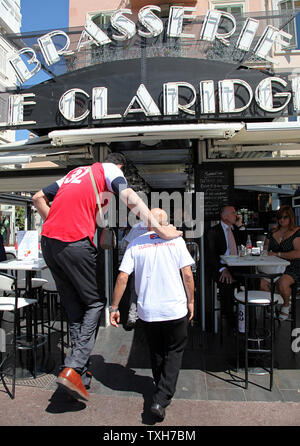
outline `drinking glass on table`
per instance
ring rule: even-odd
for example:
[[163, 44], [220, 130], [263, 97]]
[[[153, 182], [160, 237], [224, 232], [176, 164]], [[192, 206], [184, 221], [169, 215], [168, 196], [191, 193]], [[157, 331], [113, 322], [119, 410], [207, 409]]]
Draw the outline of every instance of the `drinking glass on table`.
[[244, 245], [239, 245], [238, 248], [238, 253], [239, 257], [244, 257], [246, 254], [246, 249]]
[[256, 245], [260, 250], [260, 253], [262, 253], [263, 249], [263, 245], [264, 245], [263, 241], [258, 241], [257, 240]]

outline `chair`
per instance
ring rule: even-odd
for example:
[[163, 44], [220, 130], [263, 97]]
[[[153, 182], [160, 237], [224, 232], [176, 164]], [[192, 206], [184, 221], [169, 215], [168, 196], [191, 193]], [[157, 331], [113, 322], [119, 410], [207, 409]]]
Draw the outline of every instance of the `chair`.
[[[12, 252], [6, 252], [6, 259], [9, 260], [14, 260], [16, 259], [16, 255]], [[12, 276], [16, 275], [16, 272], [12, 270], [10, 270], [9, 269], [8, 274], [14, 275]]]
[[6, 252], [6, 256], [7, 260], [11, 260], [16, 259], [16, 255], [12, 252]]
[[[17, 279], [17, 288], [22, 292], [24, 292], [26, 288], [26, 285], [25, 272], [21, 270], [22, 271], [11, 271], [11, 275], [14, 275]], [[31, 282], [31, 286], [33, 290], [34, 291], [39, 292], [42, 288], [46, 281], [45, 279], [37, 278], [32, 278]], [[16, 255], [12, 252], [7, 252], [6, 254], [7, 260], [12, 260], [16, 259]]]
[[[260, 367], [268, 372], [270, 377], [270, 381], [269, 390], [272, 391], [273, 381], [273, 365], [274, 359], [273, 355], [274, 345], [274, 316], [275, 304], [284, 302], [279, 294], [275, 294], [275, 278], [281, 275], [281, 273], [271, 274], [262, 273], [258, 274], [252, 274], [240, 274], [244, 279], [245, 285], [245, 289], [236, 293], [235, 298], [236, 305], [242, 303], [244, 307], [245, 320], [244, 339], [245, 377], [244, 376], [245, 388], [248, 389], [249, 360], [249, 354], [255, 354], [258, 356], [264, 355], [269, 357], [269, 367]], [[249, 281], [262, 278], [270, 278], [270, 291], [249, 290]], [[255, 308], [263, 309], [263, 332], [260, 334], [255, 326], [258, 322], [253, 316], [253, 312]], [[240, 355], [239, 348], [239, 342], [241, 334], [239, 330], [239, 311], [237, 311], [236, 355], [237, 363], [237, 371], [239, 371], [239, 359]], [[269, 309], [269, 313], [268, 318], [266, 313], [265, 309]], [[256, 343], [257, 346], [250, 345]], [[267, 329], [267, 322], [269, 326]]]
[[[44, 324], [44, 327], [48, 329], [48, 351], [51, 352], [51, 331], [59, 332], [61, 340], [61, 359], [62, 365], [64, 362], [64, 335], [67, 334], [67, 346], [69, 346], [69, 326], [67, 321], [67, 329], [68, 330], [64, 331], [64, 327], [65, 313], [61, 304], [55, 282], [49, 268], [45, 268], [47, 269], [42, 270], [41, 274], [46, 282], [43, 286], [44, 297], [45, 296], [47, 300], [47, 320]], [[58, 329], [54, 326], [59, 316], [60, 320], [60, 329]]]
[[[22, 348], [18, 343], [17, 331], [19, 310], [29, 306], [35, 306], [37, 302], [35, 299], [20, 298], [16, 283], [16, 277], [6, 274], [0, 273], [0, 290], [6, 294], [14, 294], [14, 297], [8, 295], [0, 296], [0, 311], [11, 311], [14, 313], [13, 326], [12, 353], [13, 360], [12, 375], [12, 386], [10, 392], [4, 379], [4, 375], [9, 375], [5, 371], [3, 367], [6, 361], [10, 355], [8, 354], [2, 361], [2, 351], [1, 354], [0, 373], [3, 384], [11, 398], [14, 399], [15, 395], [16, 370], [17, 354], [17, 349]], [[34, 364], [34, 370], [33, 374], [35, 378], [36, 370], [36, 364], [37, 346], [36, 341], [37, 329], [36, 318], [35, 318], [33, 342], [30, 348], [33, 350]], [[0, 334], [4, 334], [2, 330]], [[6, 341], [6, 334], [5, 339]]]
[[[25, 271], [21, 270], [10, 270], [9, 273], [16, 278], [17, 282], [17, 288], [19, 292], [20, 296], [25, 297], [26, 285], [26, 280]], [[35, 278], [35, 277], [31, 279], [32, 297], [38, 301], [39, 304], [42, 300], [42, 291], [43, 293], [42, 287], [47, 281], [41, 278]], [[38, 343], [38, 347], [44, 345], [46, 341], [43, 332], [42, 335], [37, 335], [40, 339]], [[7, 260], [16, 260], [16, 255], [12, 252], [7, 252], [6, 254]], [[32, 320], [30, 314], [27, 324], [32, 324]], [[19, 322], [21, 322], [24, 318], [22, 314], [21, 318], [19, 315]], [[18, 333], [20, 333], [20, 326], [18, 326]], [[31, 318], [31, 323], [29, 320]], [[40, 305], [37, 306], [40, 307]], [[26, 312], [26, 307], [25, 310]]]

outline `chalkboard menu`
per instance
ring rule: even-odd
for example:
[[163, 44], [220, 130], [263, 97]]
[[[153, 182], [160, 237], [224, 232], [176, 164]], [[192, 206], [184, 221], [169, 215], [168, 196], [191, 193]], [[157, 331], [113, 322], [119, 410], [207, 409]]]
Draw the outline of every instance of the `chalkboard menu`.
[[196, 166], [196, 191], [203, 192], [204, 194], [204, 212], [205, 220], [209, 221], [220, 220], [220, 208], [224, 205], [232, 203], [234, 182], [233, 175], [233, 168], [230, 166], [224, 166], [214, 163], [215, 164], [209, 163], [211, 164]]

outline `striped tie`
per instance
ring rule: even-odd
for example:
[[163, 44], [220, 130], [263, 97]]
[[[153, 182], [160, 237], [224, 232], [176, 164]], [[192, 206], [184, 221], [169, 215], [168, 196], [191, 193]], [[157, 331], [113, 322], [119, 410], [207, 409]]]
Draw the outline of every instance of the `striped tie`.
[[237, 255], [237, 249], [236, 244], [233, 233], [230, 227], [227, 228], [228, 234], [228, 240], [229, 254], [232, 255]]

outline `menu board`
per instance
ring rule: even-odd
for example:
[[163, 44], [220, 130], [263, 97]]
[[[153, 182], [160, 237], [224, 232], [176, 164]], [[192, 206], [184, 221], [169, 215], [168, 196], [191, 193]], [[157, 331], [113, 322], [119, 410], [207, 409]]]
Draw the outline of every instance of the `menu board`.
[[17, 231], [17, 245], [18, 247], [17, 252], [17, 256], [18, 260], [31, 260], [38, 259], [38, 231], [34, 230], [29, 230], [25, 231]]
[[234, 184], [233, 167], [229, 166], [223, 166], [218, 163], [211, 163], [206, 165], [200, 165], [196, 167], [196, 190], [204, 193], [204, 217], [206, 221], [214, 221], [220, 219], [220, 208], [225, 205], [232, 204]]

